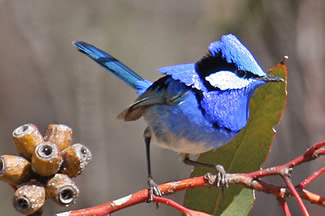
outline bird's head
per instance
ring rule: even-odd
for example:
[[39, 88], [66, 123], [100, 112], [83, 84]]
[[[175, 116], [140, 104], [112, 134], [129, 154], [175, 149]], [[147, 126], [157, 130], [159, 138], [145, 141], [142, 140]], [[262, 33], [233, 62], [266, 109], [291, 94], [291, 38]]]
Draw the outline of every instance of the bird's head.
[[223, 91], [225, 90], [240, 89], [248, 87], [252, 87], [254, 89], [261, 85], [265, 84], [268, 82], [279, 82], [284, 81], [282, 78], [265, 73], [258, 64], [253, 56], [247, 48], [239, 41], [237, 37], [231, 34], [222, 36], [220, 41], [212, 42], [209, 46], [209, 54], [205, 56], [199, 61], [195, 65], [196, 70], [206, 87], [210, 90], [219, 90]]
[[249, 100], [258, 87], [269, 82], [279, 82], [284, 81], [282, 78], [268, 74], [263, 71], [247, 48], [232, 34], [222, 36], [220, 41], [213, 42], [209, 46], [209, 54], [195, 64], [195, 69], [202, 83], [207, 90], [202, 92], [202, 96], [200, 102], [201, 109], [204, 110], [204, 114], [207, 119], [219, 128], [225, 128], [231, 131], [240, 131], [246, 125], [249, 115]]

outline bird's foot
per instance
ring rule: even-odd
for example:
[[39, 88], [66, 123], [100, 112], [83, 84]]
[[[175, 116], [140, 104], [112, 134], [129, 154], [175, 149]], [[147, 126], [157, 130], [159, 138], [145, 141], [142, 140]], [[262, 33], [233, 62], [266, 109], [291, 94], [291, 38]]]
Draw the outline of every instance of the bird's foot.
[[224, 193], [224, 189], [228, 188], [228, 181], [227, 174], [223, 166], [219, 165], [216, 165], [215, 167], [216, 171], [216, 178], [215, 182], [217, 187], [222, 189], [221, 190], [222, 194]]
[[[161, 197], [162, 195], [162, 193], [158, 185], [159, 184], [156, 184], [152, 177], [149, 177], [148, 180], [149, 190], [148, 188], [149, 193], [149, 197], [147, 201], [148, 202], [152, 202], [153, 200], [153, 196], [157, 196]], [[157, 206], [158, 208], [158, 204], [157, 202]]]

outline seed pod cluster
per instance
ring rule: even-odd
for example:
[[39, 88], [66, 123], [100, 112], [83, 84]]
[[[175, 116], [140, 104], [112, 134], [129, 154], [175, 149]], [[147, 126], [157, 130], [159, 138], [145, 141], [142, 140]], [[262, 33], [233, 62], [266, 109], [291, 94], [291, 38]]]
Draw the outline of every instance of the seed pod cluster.
[[69, 206], [74, 204], [79, 194], [79, 190], [71, 178], [78, 176], [85, 168], [91, 160], [91, 153], [87, 147], [81, 144], [72, 144], [72, 131], [70, 127], [60, 124], [50, 124], [47, 129], [44, 138], [34, 124], [25, 124], [14, 130], [12, 136], [18, 155], [4, 155], [0, 156], [0, 180], [5, 181], [17, 189], [14, 194], [13, 203], [16, 210], [26, 215], [38, 215], [47, 198], [53, 199], [57, 203], [62, 206]]

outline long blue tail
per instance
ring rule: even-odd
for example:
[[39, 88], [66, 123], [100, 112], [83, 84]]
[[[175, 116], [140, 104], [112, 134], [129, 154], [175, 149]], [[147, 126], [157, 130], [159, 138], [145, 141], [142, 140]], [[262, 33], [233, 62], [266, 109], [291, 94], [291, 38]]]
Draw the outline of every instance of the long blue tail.
[[141, 93], [147, 88], [151, 85], [151, 82], [145, 80], [137, 74], [132, 70], [109, 54], [85, 42], [79, 41], [74, 41], [72, 44], [76, 47], [77, 47], [79, 51], [85, 54], [96, 62], [104, 68], [112, 73], [117, 77], [125, 82], [125, 83], [138, 90], [138, 93]]

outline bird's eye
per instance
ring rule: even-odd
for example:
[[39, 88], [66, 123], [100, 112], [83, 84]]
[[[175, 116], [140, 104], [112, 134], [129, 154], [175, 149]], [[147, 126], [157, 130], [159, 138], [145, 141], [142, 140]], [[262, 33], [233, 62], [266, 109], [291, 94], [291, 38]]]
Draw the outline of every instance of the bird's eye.
[[245, 77], [246, 75], [246, 71], [241, 70], [237, 70], [239, 71], [236, 71], [237, 76], [240, 77]]

